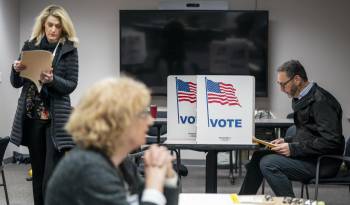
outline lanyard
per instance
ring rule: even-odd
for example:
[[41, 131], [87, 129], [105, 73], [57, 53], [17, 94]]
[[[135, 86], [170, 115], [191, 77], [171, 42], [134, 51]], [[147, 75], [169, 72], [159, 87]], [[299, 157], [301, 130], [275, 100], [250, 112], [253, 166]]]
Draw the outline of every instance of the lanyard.
[[60, 41], [59, 41], [56, 46], [53, 53], [53, 56], [54, 58], [58, 47], [60, 43]]

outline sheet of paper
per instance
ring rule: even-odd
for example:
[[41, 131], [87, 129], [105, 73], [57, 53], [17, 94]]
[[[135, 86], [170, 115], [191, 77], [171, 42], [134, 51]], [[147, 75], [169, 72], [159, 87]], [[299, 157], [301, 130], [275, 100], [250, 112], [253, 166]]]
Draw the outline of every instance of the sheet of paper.
[[51, 52], [44, 50], [32, 50], [30, 51], [23, 51], [21, 55], [21, 60], [22, 64], [26, 66], [25, 70], [21, 71], [20, 76], [29, 79], [34, 82], [37, 87], [39, 92], [40, 92], [42, 86], [39, 82], [41, 73], [44, 71], [49, 71], [52, 65], [53, 56]]

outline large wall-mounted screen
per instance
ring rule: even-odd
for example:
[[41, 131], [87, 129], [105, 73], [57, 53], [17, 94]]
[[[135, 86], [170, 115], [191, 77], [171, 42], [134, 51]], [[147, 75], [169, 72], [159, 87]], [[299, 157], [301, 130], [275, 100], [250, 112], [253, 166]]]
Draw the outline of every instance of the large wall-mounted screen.
[[193, 11], [185, 10], [181, 11], [165, 10], [120, 10], [120, 69], [122, 73], [126, 73], [142, 81], [152, 89], [153, 95], [166, 95], [167, 75], [202, 75], [206, 74], [219, 75], [254, 75], [256, 82], [256, 97], [267, 97], [268, 67], [268, 11]]

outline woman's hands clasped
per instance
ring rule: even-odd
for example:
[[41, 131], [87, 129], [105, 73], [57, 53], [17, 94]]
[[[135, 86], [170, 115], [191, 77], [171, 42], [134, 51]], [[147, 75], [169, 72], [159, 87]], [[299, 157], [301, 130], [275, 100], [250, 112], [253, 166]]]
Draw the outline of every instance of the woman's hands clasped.
[[164, 183], [166, 178], [171, 178], [175, 176], [175, 172], [173, 169], [172, 162], [174, 158], [165, 147], [160, 147], [156, 145], [152, 145], [145, 153], [144, 157], [145, 169], [145, 180], [146, 188], [155, 189], [160, 190], [158, 191], [163, 192]]

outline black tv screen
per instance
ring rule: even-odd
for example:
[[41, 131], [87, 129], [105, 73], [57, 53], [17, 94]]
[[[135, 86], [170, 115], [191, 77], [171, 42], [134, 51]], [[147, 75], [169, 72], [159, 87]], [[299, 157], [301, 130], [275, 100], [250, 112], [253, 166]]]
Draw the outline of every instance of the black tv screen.
[[120, 10], [120, 71], [141, 80], [152, 89], [153, 95], [166, 95], [167, 75], [254, 75], [256, 82], [256, 97], [267, 97], [268, 55], [268, 11], [226, 11], [152, 10]]

